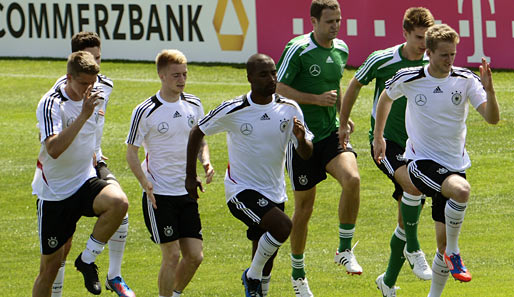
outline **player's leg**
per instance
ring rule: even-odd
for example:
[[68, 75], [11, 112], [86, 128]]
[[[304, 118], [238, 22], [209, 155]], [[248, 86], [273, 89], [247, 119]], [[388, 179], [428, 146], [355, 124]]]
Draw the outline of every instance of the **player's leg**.
[[86, 287], [92, 294], [100, 294], [101, 290], [100, 282], [98, 279], [98, 269], [95, 263], [97, 257], [103, 250], [107, 242], [119, 227], [127, 211], [128, 205], [128, 201], [126, 196], [119, 186], [110, 185], [106, 182], [95, 177], [87, 181], [79, 191], [82, 198], [83, 208], [83, 215], [88, 216], [97, 216], [98, 218], [84, 250], [75, 260], [75, 266], [83, 275]]
[[178, 227], [180, 236], [179, 243], [182, 257], [178, 265], [175, 278], [174, 293], [174, 297], [181, 294], [191, 280], [197, 270], [203, 259], [202, 230], [200, 216], [198, 210], [198, 204], [195, 199], [191, 199], [187, 194], [183, 196], [177, 197], [181, 204]]
[[[444, 222], [438, 221], [435, 221], [435, 234], [436, 234], [437, 248], [436, 253], [433, 260], [432, 266], [432, 270], [433, 274], [429, 294], [428, 292], [428, 297], [440, 297], [445, 286], [449, 275], [449, 270], [444, 260], [444, 253], [446, 246], [446, 228]], [[436, 208], [442, 211], [437, 210], [437, 212], [444, 221], [444, 207], [445, 201], [443, 201], [442, 206]], [[434, 216], [436, 211], [435, 200], [433, 205], [433, 216], [434, 220], [437, 220]]]
[[65, 267], [66, 259], [68, 255], [72, 245], [72, 238], [71, 238], [65, 243], [64, 248], [64, 253], [62, 262], [53, 284], [52, 287], [52, 292], [51, 297], [61, 297], [62, 295], [64, 279], [65, 271]]
[[308, 232], [308, 223], [312, 214], [316, 192], [316, 187], [311, 188], [311, 189], [303, 191], [294, 191], [294, 210], [292, 218], [292, 226], [290, 238], [291, 250], [292, 276], [293, 280], [305, 279], [306, 271], [305, 273], [304, 254]]
[[423, 280], [427, 280], [431, 279], [432, 275], [431, 269], [426, 260], [425, 255], [421, 249], [417, 236], [418, 230], [419, 219], [422, 208], [423, 195], [411, 182], [407, 168], [407, 166], [402, 166], [395, 171], [395, 178], [398, 182], [404, 191], [402, 195], [400, 209], [401, 214], [404, 225], [406, 244], [404, 250], [404, 254], [410, 265], [413, 270], [414, 274]]
[[158, 287], [160, 296], [172, 296], [174, 287], [175, 286], [174, 281], [176, 278], [176, 274], [180, 256], [180, 245], [178, 240], [170, 242], [162, 243], [158, 246], [160, 246], [162, 259], [158, 277]]
[[339, 233], [340, 243], [334, 259], [336, 263], [345, 265], [347, 272], [353, 274], [362, 274], [362, 268], [358, 263], [353, 252], [351, 244], [355, 230], [355, 225], [358, 213], [360, 202], [360, 176], [358, 170], [356, 158], [354, 152], [343, 152], [330, 160], [326, 166], [326, 170], [339, 182], [342, 187], [342, 192], [340, 196], [338, 209], [339, 223]]
[[45, 297], [50, 296], [52, 289], [52, 285], [55, 279], [60, 267], [64, 257], [64, 246], [61, 246], [58, 250], [51, 254], [46, 255], [41, 253], [40, 266], [40, 270], [33, 287], [32, 294], [33, 297]]
[[446, 178], [442, 184], [441, 191], [442, 195], [446, 197], [450, 197], [446, 204], [445, 210], [446, 230], [446, 248], [444, 257], [452, 275], [456, 279], [465, 282], [471, 281], [471, 275], [465, 266], [460, 256], [460, 252], [458, 244], [458, 240], [466, 209], [470, 193], [470, 186], [466, 179], [462, 176], [457, 174], [452, 174]]

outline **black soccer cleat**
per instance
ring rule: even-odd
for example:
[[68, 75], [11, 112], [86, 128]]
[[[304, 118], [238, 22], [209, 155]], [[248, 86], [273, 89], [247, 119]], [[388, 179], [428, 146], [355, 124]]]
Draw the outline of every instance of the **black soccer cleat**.
[[97, 265], [93, 262], [94, 263], [87, 264], [82, 261], [81, 257], [82, 253], [75, 259], [75, 265], [76, 269], [82, 273], [84, 278], [84, 283], [87, 290], [91, 293], [95, 295], [100, 295], [101, 291], [101, 285], [99, 281], [98, 274], [98, 269]]

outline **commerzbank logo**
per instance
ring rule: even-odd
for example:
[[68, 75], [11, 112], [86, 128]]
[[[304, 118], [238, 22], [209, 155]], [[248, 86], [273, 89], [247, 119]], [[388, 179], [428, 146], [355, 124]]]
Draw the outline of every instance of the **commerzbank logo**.
[[226, 13], [227, 5], [230, 0], [218, 0], [218, 1], [214, 16], [213, 23], [217, 36], [221, 49], [225, 51], [241, 51], [243, 47], [245, 38], [248, 30], [249, 25], [249, 21], [243, 5], [242, 0], [231, 0], [235, 10], [237, 17], [238, 22], [241, 28], [242, 34], [222, 34], [221, 29], [223, 22]]

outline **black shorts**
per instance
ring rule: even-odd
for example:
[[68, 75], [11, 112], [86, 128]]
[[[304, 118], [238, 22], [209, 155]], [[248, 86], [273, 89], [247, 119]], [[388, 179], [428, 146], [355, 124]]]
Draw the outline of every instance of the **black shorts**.
[[65, 244], [68, 239], [72, 237], [76, 229], [76, 224], [81, 216], [91, 217], [96, 216], [93, 209], [93, 204], [94, 200], [104, 187], [108, 185], [106, 181], [93, 177], [88, 180], [70, 197], [60, 201], [46, 201], [37, 199], [38, 227], [40, 240], [41, 254], [48, 255], [54, 253]]
[[174, 241], [181, 238], [197, 238], [202, 240], [202, 230], [200, 217], [198, 209], [198, 204], [196, 200], [189, 197], [189, 195], [175, 196], [153, 194], [156, 200], [157, 209], [154, 209], [151, 202], [147, 198], [146, 192], [143, 192], [142, 203], [144, 218], [146, 226], [151, 235], [151, 240], [156, 243], [160, 244]]
[[277, 204], [267, 198], [258, 192], [253, 190], [245, 190], [240, 192], [233, 198], [227, 202], [227, 204], [233, 216], [240, 220], [248, 226], [247, 237], [250, 240], [258, 240], [266, 231], [258, 226], [263, 216], [274, 207], [277, 207], [284, 212], [285, 207], [284, 203]]
[[395, 171], [402, 166], [406, 165], [406, 161], [403, 156], [405, 149], [401, 146], [394, 142], [386, 139], [386, 147], [385, 158], [379, 165], [374, 158], [373, 148], [373, 144], [371, 142], [371, 155], [373, 160], [375, 164], [381, 171], [387, 175], [394, 185], [395, 189], [392, 196], [396, 201], [403, 196], [403, 190], [399, 183], [397, 183], [394, 177]]
[[102, 162], [98, 162], [96, 167], [95, 168], [98, 179], [99, 178], [107, 181], [108, 180], [113, 180], [117, 182], [116, 178], [108, 168], [108, 167], [106, 163], [101, 161]]
[[416, 187], [420, 191], [427, 196], [432, 198], [432, 217], [434, 221], [445, 223], [444, 209], [448, 198], [443, 196], [441, 192], [441, 188], [442, 184], [447, 177], [454, 174], [460, 175], [461, 177], [466, 178], [465, 172], [453, 172], [438, 163], [431, 160], [408, 160], [408, 169], [410, 178], [412, 182]]
[[314, 149], [311, 158], [308, 160], [303, 160], [297, 153], [292, 143], [290, 143], [287, 150], [286, 167], [291, 180], [291, 185], [294, 191], [302, 191], [311, 189], [320, 182], [326, 179], [326, 165], [336, 156], [344, 152], [351, 152], [357, 155], [349, 142], [345, 151], [340, 144], [338, 131], [334, 131], [330, 136], [314, 144]]

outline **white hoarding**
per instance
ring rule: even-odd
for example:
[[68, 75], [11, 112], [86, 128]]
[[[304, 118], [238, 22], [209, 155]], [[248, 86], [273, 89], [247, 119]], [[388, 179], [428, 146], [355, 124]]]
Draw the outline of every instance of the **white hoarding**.
[[45, 57], [64, 58], [71, 52], [70, 39], [73, 34], [82, 31], [93, 31], [98, 33], [102, 40], [102, 58], [107, 59], [152, 60], [160, 50], [167, 48], [175, 48], [184, 52], [190, 61], [203, 62], [245, 62], [249, 56], [257, 51], [256, 20], [255, 0], [223, 0], [125, 1], [68, 0], [64, 1], [2, 1], [0, 3], [0, 56], [25, 57]]

